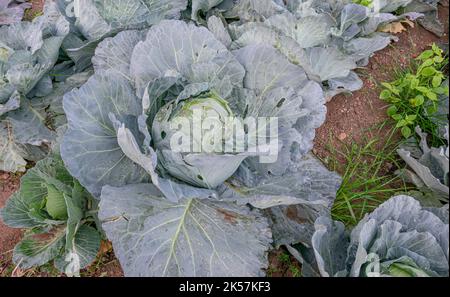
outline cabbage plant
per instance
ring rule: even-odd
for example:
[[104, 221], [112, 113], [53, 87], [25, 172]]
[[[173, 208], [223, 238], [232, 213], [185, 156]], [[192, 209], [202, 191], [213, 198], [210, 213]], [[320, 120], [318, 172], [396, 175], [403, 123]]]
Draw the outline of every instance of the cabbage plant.
[[124, 30], [135, 29], [143, 29], [155, 24], [164, 19], [180, 19], [182, 11], [186, 10], [188, 0], [127, 0], [123, 1], [105, 0], [55, 0], [58, 6], [60, 11], [70, 23], [70, 33], [64, 42], [63, 48], [66, 53], [76, 64], [77, 71], [82, 71], [91, 65], [91, 60], [97, 46], [104, 38], [112, 36]]
[[0, 27], [0, 170], [12, 172], [24, 172], [28, 161], [38, 161], [44, 158], [55, 145], [58, 135], [62, 134], [66, 122], [64, 112], [62, 108], [62, 97], [64, 93], [84, 83], [91, 74], [89, 70], [82, 72], [73, 72], [73, 62], [69, 61], [67, 57], [60, 55], [60, 49], [69, 33], [69, 24], [61, 14], [54, 2], [50, 1], [45, 4], [43, 15], [30, 22], [23, 22]]
[[[272, 45], [287, 57], [291, 62], [304, 68], [309, 78], [323, 85], [328, 101], [339, 93], [356, 91], [362, 88], [363, 83], [354, 71], [359, 67], [367, 65], [370, 57], [376, 52], [384, 48], [398, 38], [378, 31], [383, 25], [405, 18], [414, 20], [423, 15], [412, 12], [398, 16], [391, 13], [410, 1], [395, 1], [396, 4], [388, 1], [382, 1], [376, 5], [368, 7], [347, 1], [320, 1], [316, 0], [300, 1], [296, 0], [286, 1], [262, 0], [264, 1], [242, 0], [231, 5], [230, 1], [222, 3], [224, 11], [221, 16], [234, 20], [239, 19], [226, 26], [224, 34], [230, 34], [230, 40], [227, 45], [232, 49], [237, 49], [253, 44], [265, 44]], [[211, 20], [210, 30], [222, 32], [216, 29], [218, 21]]]
[[0, 25], [8, 25], [13, 23], [17, 23], [21, 21], [24, 15], [24, 11], [29, 8], [31, 8], [31, 4], [26, 2], [28, 0], [0, 0]]
[[[267, 254], [272, 242], [271, 228], [280, 230], [275, 237], [275, 245], [309, 240], [315, 218], [328, 213], [341, 179], [309, 154], [316, 129], [323, 123], [326, 111], [323, 93], [319, 84], [308, 79], [304, 70], [267, 45], [253, 45], [231, 52], [206, 28], [181, 21], [165, 20], [145, 31], [124, 31], [100, 43], [93, 59], [95, 73], [83, 86], [66, 94], [63, 102], [68, 121], [68, 128], [61, 146], [62, 157], [70, 173], [100, 201], [99, 219], [127, 276], [259, 276], [268, 265]], [[263, 151], [243, 152], [216, 147], [210, 152], [187, 152], [174, 150], [169, 141], [179, 132], [177, 121], [181, 118], [191, 119], [195, 110], [200, 110], [219, 122], [230, 116], [240, 122], [251, 117], [278, 117], [278, 138], [275, 144], [279, 149], [276, 162], [259, 163]], [[287, 217], [288, 207], [305, 219], [294, 222]], [[225, 143], [230, 134], [225, 133], [215, 144]], [[202, 130], [203, 138], [210, 132]]]
[[[402, 10], [406, 12], [415, 12], [424, 14], [424, 17], [418, 20], [418, 21], [424, 28], [440, 37], [444, 36], [445, 32], [444, 25], [440, 22], [439, 17], [438, 5], [443, 1], [440, 0], [413, 0], [408, 3]], [[446, 4], [442, 3], [444, 6]]]
[[423, 208], [418, 201], [408, 196], [398, 196], [391, 199], [380, 206], [372, 213], [368, 215], [348, 234], [341, 222], [332, 221], [329, 217], [320, 217], [315, 224], [316, 230], [312, 238], [312, 251], [291, 248], [292, 253], [304, 262], [303, 270], [304, 276], [343, 277], [449, 277], [449, 214], [448, 205], [443, 208]]
[[26, 269], [36, 266], [41, 266], [53, 260], [56, 269], [70, 276], [79, 274], [80, 269], [85, 268], [94, 261], [100, 246], [101, 237], [95, 226], [95, 217], [93, 216], [96, 204], [89, 193], [68, 173], [60, 157], [53, 155], [39, 162], [22, 177], [19, 191], [12, 196], [0, 213], [2, 221], [7, 225], [13, 228], [21, 228], [26, 230], [25, 235], [21, 242], [16, 245], [13, 255], [13, 262], [22, 269]]
[[64, 41], [63, 48], [67, 54], [76, 64], [77, 71], [82, 71], [91, 65], [91, 60], [99, 43], [107, 37], [111, 37], [124, 30], [141, 29], [150, 27], [165, 19], [178, 19], [183, 18], [192, 19], [198, 21], [202, 20], [201, 15], [206, 13], [213, 7], [220, 3], [221, 0], [132, 0], [119, 1], [109, 0], [56, 0], [60, 11], [64, 15], [71, 25], [70, 33]]
[[56, 136], [54, 132], [48, 128], [47, 123], [45, 97], [51, 93], [53, 88], [50, 72], [57, 62], [59, 55], [59, 50], [65, 38], [69, 32], [69, 24], [57, 11], [53, 4], [46, 5], [44, 14], [31, 22], [22, 22], [0, 27], [0, 170], [13, 172], [20, 171], [25, 172], [26, 160], [37, 161], [43, 158], [49, 149], [45, 149], [54, 141]]

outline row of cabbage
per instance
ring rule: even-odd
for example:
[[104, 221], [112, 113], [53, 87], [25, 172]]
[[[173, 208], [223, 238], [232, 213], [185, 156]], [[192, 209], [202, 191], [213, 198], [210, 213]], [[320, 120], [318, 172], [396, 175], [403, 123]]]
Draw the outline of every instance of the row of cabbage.
[[[375, 1], [368, 7], [345, 0], [318, 1], [314, 0], [124, 0], [46, 1], [44, 13], [31, 22], [17, 22], [17, 18], [1, 18], [13, 24], [0, 26], [0, 171], [25, 172], [29, 161], [39, 162], [22, 177], [20, 189], [1, 212], [3, 221], [13, 227], [27, 229], [24, 240], [15, 247], [14, 260], [21, 269], [53, 262], [57, 268], [68, 275], [76, 275], [95, 259], [102, 236], [109, 238], [126, 276], [262, 276], [268, 265], [268, 250], [285, 245], [303, 264], [305, 275], [361, 276], [365, 274], [371, 255], [378, 255], [378, 273], [443, 276], [448, 275], [448, 209], [424, 209], [412, 197], [400, 196], [392, 199], [360, 223], [349, 237], [341, 224], [330, 219], [330, 210], [340, 184], [340, 176], [326, 169], [311, 153], [315, 132], [325, 121], [327, 101], [339, 93], [357, 91], [363, 83], [354, 70], [367, 64], [373, 53], [386, 47], [397, 38], [378, 30], [385, 24], [407, 18], [414, 20], [423, 18], [417, 7], [427, 14], [436, 12], [437, 1]], [[275, 117], [279, 119], [278, 161], [263, 165], [256, 154], [219, 152], [212, 154], [173, 152], [169, 140], [176, 131], [171, 129], [178, 116], [190, 116], [195, 108], [203, 108], [222, 122], [224, 118]], [[0, 6], [0, 18], [5, 10], [20, 14], [25, 6], [3, 1]]]

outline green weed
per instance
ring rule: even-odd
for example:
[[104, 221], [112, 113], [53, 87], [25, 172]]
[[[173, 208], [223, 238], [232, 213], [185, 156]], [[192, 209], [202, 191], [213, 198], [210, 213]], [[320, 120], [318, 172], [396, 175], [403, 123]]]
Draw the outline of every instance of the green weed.
[[419, 126], [431, 137], [430, 141], [432, 146], [438, 147], [444, 144], [438, 133], [439, 129], [437, 124], [441, 121], [449, 121], [438, 114], [439, 101], [439, 97], [443, 95], [448, 96], [449, 89], [442, 84], [445, 79], [444, 70], [448, 63], [448, 58], [444, 56], [443, 52], [437, 45], [433, 45], [431, 49], [424, 51], [416, 60], [417, 64], [404, 71], [397, 71], [397, 79], [389, 83], [382, 83], [383, 90], [380, 94], [380, 98], [389, 104], [387, 111], [388, 115], [396, 122], [396, 128], [401, 129], [402, 135], [406, 138], [413, 136], [415, 127]]
[[332, 215], [334, 219], [342, 222], [349, 226], [355, 225], [363, 218], [365, 214], [370, 212], [391, 197], [400, 192], [407, 192], [407, 187], [397, 175], [393, 172], [398, 168], [402, 168], [403, 164], [399, 158], [396, 151], [399, 144], [398, 137], [396, 137], [398, 130], [394, 128], [390, 129], [383, 137], [373, 135], [383, 135], [386, 128], [386, 122], [378, 127], [367, 131], [366, 136], [358, 142], [353, 141], [351, 144], [343, 144], [343, 149], [338, 149], [333, 145], [327, 145], [330, 155], [324, 162], [328, 164], [331, 170], [342, 173], [343, 181], [332, 209]]

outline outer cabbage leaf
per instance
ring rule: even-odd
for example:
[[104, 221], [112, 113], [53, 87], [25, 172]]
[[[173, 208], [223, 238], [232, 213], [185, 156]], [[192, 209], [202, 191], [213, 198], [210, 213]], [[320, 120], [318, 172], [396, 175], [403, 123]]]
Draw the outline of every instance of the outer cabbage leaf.
[[14, 111], [10, 112], [6, 115], [6, 119], [11, 125], [15, 141], [21, 144], [27, 144], [37, 146], [47, 145], [54, 141], [55, 137], [54, 133], [45, 126], [46, 116], [45, 111], [40, 110], [38, 106], [33, 106], [34, 102], [24, 98], [21, 98], [21, 107]]
[[16, 90], [5, 104], [0, 104], [0, 117], [10, 111], [18, 109], [20, 106], [20, 95]]
[[220, 97], [226, 100], [230, 97], [233, 88], [242, 86], [242, 79], [244, 75], [244, 71], [242, 67], [224, 45], [215, 39], [214, 35], [205, 28], [178, 21], [162, 21], [158, 26], [153, 26], [149, 31], [144, 42], [137, 44], [133, 51], [131, 59], [130, 73], [137, 89], [138, 96], [142, 96], [147, 85], [156, 79], [166, 77], [178, 77], [188, 81], [183, 84], [203, 83], [207, 82], [210, 89], [214, 89]]
[[15, 247], [13, 257], [13, 262], [23, 269], [28, 269], [32, 267], [42, 266], [57, 257], [64, 245], [64, 228], [55, 228], [52, 232], [38, 233], [34, 234], [32, 233], [25, 235], [24, 239]]
[[[413, 171], [406, 169], [397, 172], [407, 180], [405, 181], [415, 183], [417, 187], [426, 193], [431, 192], [435, 199], [448, 203], [449, 189], [449, 150], [448, 146], [439, 148], [429, 148], [427, 141], [427, 134], [423, 133], [421, 129], [417, 126], [416, 131], [421, 138], [420, 146], [419, 150], [415, 149], [413, 150], [419, 153], [417, 156], [413, 155], [410, 148], [405, 147], [398, 150], [400, 156]], [[448, 143], [449, 137], [448, 126], [446, 126], [446, 137]]]
[[348, 76], [353, 69], [357, 68], [357, 66], [353, 59], [349, 56], [343, 53], [337, 49], [332, 47], [325, 48], [319, 47], [315, 47], [306, 50], [306, 55], [307, 59], [306, 63], [302, 65], [308, 73], [310, 73], [313, 77], [317, 77], [319, 81], [323, 82], [335, 78], [343, 78]]
[[125, 156], [118, 143], [116, 129], [108, 114], [113, 114], [116, 118], [125, 121], [129, 120], [137, 128], [137, 118], [142, 112], [141, 105], [128, 81], [119, 75], [108, 74], [110, 75], [96, 75], [90, 78], [87, 83], [80, 88], [66, 94], [63, 103], [68, 122], [68, 129], [61, 145], [61, 154], [69, 171], [86, 188], [95, 196], [99, 196], [102, 186], [106, 185], [119, 186], [131, 183], [138, 183], [148, 180], [148, 175], [143, 169]]
[[394, 1], [388, 0], [376, 0], [372, 6], [373, 6], [375, 11], [378, 12], [385, 13], [389, 13], [394, 12], [401, 8], [406, 6], [412, 2], [414, 0], [392, 0]]
[[335, 198], [335, 194], [340, 185], [341, 179], [338, 175], [329, 171], [316, 159], [311, 155], [307, 155], [296, 164], [301, 170], [280, 176], [266, 176], [253, 171], [244, 163], [234, 177], [227, 181], [220, 190], [221, 196], [226, 199], [232, 199], [241, 204], [250, 204], [254, 207], [261, 209], [266, 209], [282, 205], [299, 205], [322, 206], [329, 209], [333, 203]]
[[80, 268], [86, 268], [95, 260], [99, 251], [101, 238], [99, 232], [93, 227], [85, 225], [76, 225], [74, 231], [75, 233], [70, 234], [66, 231], [65, 253], [61, 254], [61, 252], [55, 259], [54, 264], [57, 269], [69, 276], [79, 276]]
[[360, 29], [359, 23], [360, 23], [367, 19], [368, 15], [368, 9], [364, 6], [356, 4], [349, 4], [344, 6], [340, 13], [340, 23], [338, 28], [333, 28], [332, 33], [336, 36], [341, 37], [345, 40], [351, 39], [361, 32], [361, 27]]
[[224, 10], [224, 16], [227, 18], [234, 19], [239, 18], [241, 22], [256, 21], [262, 21], [267, 18], [273, 15], [284, 12], [285, 10], [284, 4], [280, 3], [280, 1], [266, 0], [225, 0], [219, 7], [219, 9]]
[[275, 163], [264, 164], [259, 162], [259, 158], [251, 158], [247, 161], [264, 176], [269, 172], [275, 175], [281, 175], [287, 171], [292, 170], [292, 164], [311, 150], [316, 129], [324, 123], [326, 111], [325, 100], [322, 90], [318, 84], [308, 80], [306, 73], [299, 67], [289, 62], [285, 57], [269, 46], [259, 45], [252, 45], [234, 52], [237, 58], [245, 68], [247, 72], [244, 81], [244, 87], [251, 90], [254, 94], [244, 94], [245, 98], [241, 104], [245, 104], [243, 108], [248, 111], [248, 115], [255, 117], [278, 117], [278, 145], [279, 151], [278, 158]]
[[314, 249], [317, 264], [321, 276], [328, 277], [343, 274], [343, 268], [345, 267], [346, 255], [346, 250], [349, 244], [349, 240], [345, 230], [345, 225], [339, 222], [335, 222], [326, 217], [321, 217], [315, 221], [315, 232], [312, 238], [312, 245]]
[[[78, 73], [69, 76], [61, 81], [55, 82], [51, 93], [45, 96], [38, 98], [34, 98], [31, 100], [32, 106], [46, 115], [46, 123], [54, 132], [64, 128], [67, 123], [66, 117], [63, 108], [63, 96], [68, 92], [83, 85], [93, 73], [92, 71], [86, 71], [84, 72]], [[52, 146], [58, 145], [59, 147], [60, 141], [56, 140], [52, 142]]]
[[445, 32], [444, 25], [440, 22], [439, 17], [438, 5], [442, 1], [438, 0], [415, 0], [405, 7], [405, 12], [423, 13], [424, 17], [419, 19], [418, 21], [424, 28], [440, 37], [444, 36]]
[[264, 23], [278, 30], [287, 36], [295, 40], [301, 48], [306, 48], [325, 45], [330, 41], [332, 21], [327, 15], [310, 16], [298, 19], [288, 12], [283, 14], [275, 15], [266, 20]]
[[130, 69], [131, 55], [136, 44], [144, 39], [145, 35], [145, 31], [122, 31], [113, 38], [108, 38], [101, 42], [97, 48], [96, 47], [95, 56], [91, 59], [94, 66], [95, 72], [108, 71], [113, 71], [121, 75], [125, 78], [131, 81]]
[[296, 162], [297, 172], [289, 172], [280, 176], [266, 175], [253, 171], [244, 163], [234, 177], [229, 180], [218, 190], [222, 198], [234, 200], [239, 204], [248, 204], [260, 209], [265, 209], [273, 231], [274, 242], [276, 246], [302, 243], [310, 245], [310, 240], [314, 230], [314, 222], [318, 217], [330, 215], [330, 210], [341, 182], [341, 178], [336, 174], [329, 171], [311, 154]]
[[99, 216], [103, 223], [103, 228], [113, 243], [114, 249], [127, 276], [262, 276], [262, 270], [268, 266], [266, 255], [271, 239], [271, 234], [266, 220], [256, 211], [251, 211], [245, 207], [238, 207], [232, 203], [209, 200], [188, 199], [175, 204], [167, 201], [152, 184], [139, 184], [121, 188], [103, 187]]
[[0, 170], [8, 172], [25, 172], [27, 163], [21, 155], [20, 153], [20, 149], [15, 142], [12, 133], [11, 129], [9, 124], [0, 121], [0, 157]]
[[220, 18], [216, 16], [212, 16], [208, 18], [207, 24], [209, 31], [211, 31], [218, 40], [228, 48], [230, 47], [232, 42], [231, 37], [227, 29], [224, 24], [224, 21]]
[[328, 14], [332, 16], [337, 19], [345, 5], [352, 3], [352, 0], [330, 0], [326, 1], [316, 0], [285, 0], [286, 5], [287, 9], [299, 17], [303, 17], [313, 15], [324, 14]]
[[25, 172], [27, 163], [26, 160], [33, 161], [37, 161], [42, 159], [47, 154], [46, 150], [33, 146], [19, 143], [16, 139], [11, 124], [7, 121], [0, 121], [0, 170], [8, 172]]
[[352, 57], [355, 62], [370, 58], [374, 53], [383, 49], [389, 45], [393, 40], [395, 41], [399, 40], [395, 37], [381, 33], [377, 34], [374, 34], [369, 37], [364, 37], [356, 38], [344, 44], [344, 48], [347, 53]]
[[341, 78], [333, 78], [328, 81], [328, 86], [326, 89], [325, 94], [327, 102], [331, 100], [335, 96], [339, 94], [344, 93], [352, 92], [360, 90], [363, 86], [363, 82], [355, 72], [351, 71], [347, 77]]

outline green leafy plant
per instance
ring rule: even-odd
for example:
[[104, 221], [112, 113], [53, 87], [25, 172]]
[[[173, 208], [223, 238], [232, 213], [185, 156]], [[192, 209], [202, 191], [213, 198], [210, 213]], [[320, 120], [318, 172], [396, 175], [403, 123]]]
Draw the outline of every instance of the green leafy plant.
[[433, 44], [432, 48], [423, 52], [417, 59], [419, 65], [415, 67], [415, 71], [409, 70], [401, 74], [399, 78], [393, 82], [389, 83], [381, 83], [384, 89], [380, 94], [381, 99], [389, 103], [387, 111], [388, 115], [397, 122], [396, 127], [402, 130], [400, 131], [405, 138], [411, 137], [416, 126], [420, 127], [432, 136], [432, 144], [438, 146], [443, 144], [438, 132], [438, 126], [435, 119], [438, 115], [440, 96], [448, 95], [448, 88], [443, 86], [445, 76], [443, 71], [448, 63], [448, 59], [437, 45]]
[[93, 210], [96, 204], [89, 193], [67, 172], [62, 161], [59, 156], [51, 156], [38, 163], [22, 177], [20, 190], [13, 195], [5, 207], [0, 212], [0, 216], [4, 223], [13, 228], [20, 228], [25, 229], [24, 239], [16, 245], [13, 254], [13, 263], [21, 269], [28, 269], [33, 267], [42, 266], [53, 261], [55, 268], [69, 276], [79, 275], [79, 271], [94, 261], [100, 246], [100, 234], [96, 228], [97, 219]]

